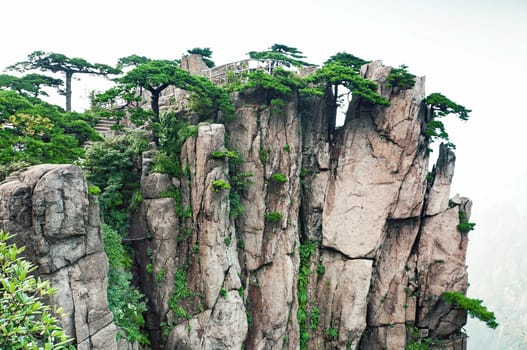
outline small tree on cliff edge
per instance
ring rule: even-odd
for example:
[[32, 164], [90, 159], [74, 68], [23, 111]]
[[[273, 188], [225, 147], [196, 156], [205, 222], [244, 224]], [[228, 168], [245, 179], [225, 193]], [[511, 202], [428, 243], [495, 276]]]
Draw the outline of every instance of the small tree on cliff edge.
[[37, 350], [41, 349], [54, 350], [70, 349], [71, 340], [60, 327], [55, 315], [60, 315], [63, 311], [59, 309], [53, 309], [40, 300], [51, 295], [56, 291], [50, 285], [48, 281], [42, 281], [29, 274], [37, 268], [26, 260], [17, 256], [25, 250], [7, 242], [12, 236], [0, 230], [0, 349], [22, 349]]
[[60, 72], [65, 74], [66, 89], [64, 93], [66, 97], [66, 111], [71, 111], [71, 98], [72, 92], [71, 85], [73, 74], [86, 74], [106, 76], [110, 74], [119, 74], [119, 70], [108, 65], [96, 63], [92, 64], [81, 58], [70, 58], [63, 54], [55, 53], [49, 53], [41, 51], [35, 51], [28, 55], [27, 61], [18, 62], [7, 69], [23, 72], [33, 70], [49, 71], [55, 73]]
[[337, 109], [342, 103], [342, 97], [350, 93], [370, 103], [385, 106], [390, 105], [389, 101], [377, 93], [377, 83], [360, 76], [360, 67], [368, 62], [349, 53], [341, 52], [330, 57], [320, 69], [310, 76], [306, 78], [307, 82], [312, 84], [313, 88], [308, 89], [313, 93], [320, 95], [327, 94], [328, 98], [332, 101], [333, 115], [330, 119], [328, 131], [328, 138], [330, 141], [335, 130]]
[[197, 47], [186, 51], [190, 54], [195, 54], [200, 55], [207, 66], [209, 68], [213, 68], [216, 64], [211, 60], [212, 54], [213, 53], [211, 49], [207, 47], [203, 48]]

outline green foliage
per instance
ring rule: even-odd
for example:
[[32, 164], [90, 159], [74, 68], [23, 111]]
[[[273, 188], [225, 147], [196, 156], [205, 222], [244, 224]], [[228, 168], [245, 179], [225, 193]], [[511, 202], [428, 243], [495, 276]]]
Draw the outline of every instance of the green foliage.
[[235, 152], [230, 150], [225, 150], [227, 151], [215, 151], [211, 152], [210, 156], [213, 158], [218, 159], [222, 159], [226, 157], [229, 158], [239, 158], [240, 156], [239, 154]]
[[290, 146], [289, 144], [285, 144], [283, 147], [283, 148], [286, 152], [290, 152]]
[[96, 143], [87, 149], [85, 162], [83, 164], [86, 171], [86, 176], [89, 183], [99, 187], [102, 191], [99, 199], [103, 220], [113, 228], [120, 232], [124, 232], [127, 225], [127, 215], [126, 211], [132, 202], [134, 195], [139, 188], [139, 176], [136, 166], [138, 157], [148, 148], [148, 139], [144, 134], [138, 133], [127, 133], [125, 135], [105, 140], [105, 142]]
[[271, 180], [274, 182], [279, 184], [283, 184], [283, 183], [287, 182], [287, 178], [284, 174], [280, 173], [274, 173], [273, 175], [272, 173]]
[[43, 89], [42, 91], [42, 86], [45, 86], [54, 88], [61, 92], [60, 88], [64, 83], [61, 79], [57, 79], [44, 75], [33, 73], [32, 74], [28, 74], [21, 77], [17, 77], [5, 74], [0, 74], [0, 88], [4, 87], [15, 91], [19, 94], [28, 97], [38, 98], [40, 96], [49, 96]]
[[296, 76], [291, 72], [279, 67], [273, 70], [270, 75], [262, 70], [253, 71], [248, 74], [248, 80], [246, 84], [242, 85], [242, 88], [259, 88], [276, 95], [281, 96], [285, 96], [291, 94], [295, 90], [305, 87], [305, 83], [300, 77]]
[[190, 54], [196, 54], [201, 55], [203, 60], [209, 69], [215, 66], [215, 63], [210, 59], [212, 55], [212, 50], [207, 47], [203, 48], [197, 47], [186, 51]]
[[81, 58], [70, 58], [63, 54], [55, 53], [49, 53], [41, 51], [35, 51], [28, 55], [26, 61], [19, 62], [7, 68], [21, 72], [35, 70], [48, 71], [54, 73], [64, 73], [66, 80], [66, 89], [64, 93], [66, 97], [66, 111], [71, 111], [71, 82], [74, 74], [85, 74], [107, 76], [110, 74], [117, 74], [121, 71], [106, 64], [94, 63], [90, 63]]
[[414, 87], [416, 82], [415, 80], [416, 76], [408, 72], [408, 66], [403, 64], [398, 67], [400, 68], [392, 68], [390, 74], [386, 77], [387, 86], [392, 87], [397, 87], [403, 90], [410, 89]]
[[319, 322], [320, 312], [319, 308], [315, 306], [311, 310], [310, 317], [310, 321], [311, 327], [310, 325], [311, 330], [315, 331], [318, 327]]
[[93, 185], [89, 185], [88, 188], [88, 194], [91, 196], [97, 196], [101, 193], [101, 189], [97, 186]]
[[62, 315], [62, 309], [53, 309], [40, 300], [54, 294], [56, 290], [51, 287], [49, 281], [42, 281], [30, 274], [37, 268], [32, 264], [23, 258], [17, 256], [24, 251], [24, 247], [19, 248], [14, 244], [6, 243], [12, 236], [0, 230], [0, 334], [0, 348], [4, 349], [55, 350], [70, 349], [69, 345], [71, 341], [61, 328], [58, 320]]
[[73, 163], [84, 156], [84, 150], [82, 145], [86, 140], [101, 140], [92, 127], [95, 123], [95, 119], [91, 114], [65, 113], [59, 108], [37, 99], [24, 97], [13, 91], [0, 91], [0, 166], [3, 171], [7, 172], [12, 169], [20, 168], [14, 164]]
[[307, 82], [311, 83], [314, 87], [318, 88], [320, 93], [324, 93], [328, 88], [332, 88], [335, 105], [337, 105], [341, 95], [339, 95], [339, 86], [342, 86], [351, 92], [353, 95], [358, 96], [371, 103], [385, 106], [389, 106], [389, 101], [377, 93], [377, 83], [363, 78], [357, 73], [353, 67], [346, 66], [334, 61], [330, 61], [310, 76], [306, 78]]
[[465, 211], [460, 210], [458, 214], [459, 218], [459, 223], [457, 226], [458, 230], [463, 233], [467, 233], [474, 229], [474, 228], [476, 224], [468, 221]]
[[478, 319], [485, 323], [489, 328], [494, 329], [498, 327], [494, 313], [488, 310], [482, 303], [484, 301], [477, 299], [469, 298], [463, 295], [462, 293], [454, 291], [452, 292], [447, 291], [442, 294], [442, 299], [447, 302], [455, 306], [467, 311], [470, 316]]
[[259, 158], [262, 163], [266, 163], [269, 155], [269, 150], [265, 149], [260, 149], [259, 152]]
[[272, 223], [276, 223], [280, 222], [282, 218], [282, 214], [278, 212], [269, 212], [265, 214], [265, 220], [266, 220]]
[[319, 279], [320, 278], [324, 275], [325, 271], [325, 267], [322, 263], [318, 263], [316, 269], [317, 273]]
[[168, 305], [169, 305], [170, 309], [174, 312], [177, 317], [186, 318], [188, 316], [185, 310], [179, 305], [180, 301], [186, 299], [190, 297], [191, 293], [190, 289], [188, 289], [186, 285], [187, 273], [184, 268], [178, 267], [175, 273], [174, 285], [175, 289], [174, 294], [170, 297]]
[[[315, 254], [319, 241], [308, 241], [300, 245], [300, 249], [299, 253], [300, 257], [300, 262], [298, 278], [298, 302], [299, 304], [297, 314], [297, 318], [300, 330], [300, 349], [307, 349], [307, 345], [310, 337], [309, 334], [309, 329], [315, 329], [318, 325], [319, 310], [315, 306], [311, 311], [311, 315], [310, 317], [311, 327], [308, 323], [308, 299], [307, 288], [310, 274], [312, 273], [311, 268], [311, 257]], [[316, 325], [314, 324], [314, 320], [316, 320]]]
[[227, 296], [227, 290], [223, 288], [221, 288], [219, 294], [221, 297], [226, 298]]
[[426, 343], [421, 343], [417, 341], [414, 341], [410, 343], [405, 347], [405, 350], [429, 350], [429, 345]]
[[122, 238], [120, 234], [107, 225], [103, 225], [103, 231], [104, 249], [108, 259], [109, 265], [107, 294], [109, 307], [114, 316], [114, 322], [125, 331], [127, 339], [133, 341], [137, 341], [142, 344], [148, 344], [148, 338], [142, 333], [141, 329], [145, 323], [143, 314], [147, 309], [144, 297], [132, 284], [132, 275], [130, 271], [131, 262], [131, 258], [124, 247], [121, 242]]
[[362, 65], [369, 63], [369, 62], [346, 52], [340, 52], [330, 57], [324, 64], [324, 65], [335, 63], [345, 67], [349, 68], [353, 71], [358, 74]]
[[433, 93], [425, 98], [424, 102], [431, 106], [432, 111], [434, 115], [441, 117], [448, 116], [446, 115], [454, 114], [458, 116], [458, 118], [465, 121], [469, 119], [469, 114], [472, 110], [467, 109], [463, 106], [456, 103], [452, 101], [443, 95], [439, 93]]
[[[113, 104], [120, 100], [125, 104], [115, 110], [118, 116], [122, 118], [122, 110], [127, 110], [132, 113], [135, 124], [141, 124], [149, 120], [151, 121], [154, 139], [157, 143], [157, 126], [161, 121], [159, 106], [159, 98], [162, 92], [169, 86], [174, 86], [194, 93], [191, 98], [191, 107], [205, 119], [212, 117], [216, 120], [220, 112], [227, 120], [234, 115], [234, 108], [229, 96], [225, 90], [216, 86], [209, 80], [203, 77], [191, 75], [188, 71], [181, 69], [177, 60], [152, 60], [139, 57], [131, 59], [135, 67], [118, 80], [118, 85], [97, 96], [96, 102], [100, 104]], [[144, 99], [139, 92], [143, 89], [149, 91], [151, 96], [150, 101], [151, 111], [146, 111], [136, 105]]]
[[270, 103], [271, 107], [271, 112], [277, 115], [282, 115], [285, 113], [285, 109], [286, 103], [283, 99], [277, 98], [273, 98], [275, 99], [271, 99]]
[[433, 93], [425, 98], [424, 103], [431, 106], [432, 118], [428, 123], [425, 132], [426, 135], [432, 138], [432, 141], [439, 139], [445, 142], [446, 147], [453, 148], [455, 149], [455, 145], [450, 142], [448, 133], [446, 131], [443, 123], [436, 118], [443, 117], [452, 114], [457, 115], [460, 120], [467, 121], [469, 118], [469, 114], [472, 110], [467, 109], [463, 106], [456, 103], [439, 93]]
[[140, 190], [136, 190], [133, 194], [130, 202], [129, 209], [131, 211], [137, 210], [142, 202], [143, 200], [143, 196]]
[[227, 190], [231, 189], [231, 185], [223, 179], [219, 179], [217, 180], [213, 180], [212, 183], [212, 190], [213, 192], [217, 192], [223, 190]]
[[339, 335], [338, 331], [334, 328], [332, 327], [328, 327], [326, 330], [326, 335], [329, 339], [330, 340], [337, 340]]
[[271, 60], [271, 65], [275, 67], [280, 64], [281, 64], [287, 67], [296, 66], [294, 67], [309, 66], [315, 66], [302, 60], [304, 58], [303, 53], [296, 48], [287, 46], [282, 44], [274, 44], [269, 50], [257, 52], [253, 51], [249, 51], [249, 57], [253, 59], [264, 60]]

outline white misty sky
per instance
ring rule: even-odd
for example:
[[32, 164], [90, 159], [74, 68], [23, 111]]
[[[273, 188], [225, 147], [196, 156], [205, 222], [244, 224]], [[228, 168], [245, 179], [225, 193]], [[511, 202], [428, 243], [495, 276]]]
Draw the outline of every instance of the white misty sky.
[[[516, 240], [505, 232], [527, 233], [526, 227], [517, 227], [518, 223], [526, 224], [527, 170], [524, 153], [527, 117], [524, 105], [527, 94], [527, 1], [523, 0], [398, 0], [357, 1], [353, 0], [212, 1], [172, 1], [156, 0], [142, 1], [19, 0], [2, 2], [0, 24], [2, 35], [2, 51], [0, 55], [0, 69], [26, 58], [27, 54], [36, 50], [56, 52], [98, 63], [115, 64], [119, 57], [135, 54], [156, 58], [179, 58], [188, 49], [198, 46], [212, 48], [217, 65], [245, 58], [245, 53], [252, 50], [263, 50], [275, 43], [281, 43], [301, 49], [312, 63], [320, 63], [336, 52], [345, 51], [370, 60], [381, 59], [386, 64], [396, 66], [406, 63], [412, 73], [427, 76], [427, 92], [441, 92], [453, 100], [473, 110], [470, 122], [446, 122], [453, 143], [458, 145], [456, 174], [451, 195], [459, 193], [474, 200], [472, 221], [477, 223], [476, 230], [471, 233], [468, 260], [472, 296], [483, 299], [490, 308], [498, 303], [488, 290], [504, 287], [488, 284], [487, 274], [504, 261], [500, 255], [506, 253], [491, 245], [497, 240], [516, 245]], [[73, 109], [82, 110], [88, 106], [87, 93], [101, 83], [99, 79], [83, 80], [74, 82]], [[502, 232], [493, 231], [494, 221], [499, 221]], [[526, 331], [527, 324], [519, 324]]]

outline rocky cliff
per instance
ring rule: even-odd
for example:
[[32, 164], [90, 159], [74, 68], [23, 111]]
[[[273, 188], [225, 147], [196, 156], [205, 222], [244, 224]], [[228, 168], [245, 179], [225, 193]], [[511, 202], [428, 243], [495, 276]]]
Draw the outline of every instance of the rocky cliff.
[[[460, 210], [469, 217], [471, 203], [469, 199], [449, 196], [455, 158], [451, 150], [441, 146], [436, 165], [429, 173], [429, 141], [424, 132], [431, 113], [422, 102], [425, 94], [423, 77], [409, 90], [388, 87], [384, 82], [391, 69], [375, 61], [363, 67], [361, 75], [378, 83], [381, 95], [390, 101], [390, 107], [373, 106], [355, 98], [351, 103], [343, 126], [334, 130], [334, 108], [328, 98], [289, 96], [274, 106], [268, 94], [255, 88], [233, 94], [237, 117], [223, 124], [200, 124], [197, 135], [187, 139], [181, 152], [182, 176], [174, 178], [148, 170], [152, 151], [144, 153], [141, 189], [143, 200], [132, 219], [129, 236], [133, 244], [138, 283], [148, 299], [147, 328], [153, 349], [402, 349], [419, 340], [439, 344], [445, 349], [465, 349], [462, 330], [467, 314], [440, 299], [444, 291], [466, 292], [467, 278], [465, 263], [467, 235], [457, 230]], [[96, 198], [88, 198], [79, 168], [72, 166], [40, 166], [15, 174], [0, 186], [0, 219], [4, 230], [17, 234], [18, 243], [28, 247], [27, 254], [59, 290], [53, 302], [63, 305], [70, 316], [63, 324], [82, 349], [114, 349], [118, 347], [105, 296], [107, 266], [102, 247]]]
[[[462, 330], [467, 315], [441, 300], [443, 291], [466, 291], [467, 281], [465, 262], [467, 236], [457, 229], [459, 211], [470, 213], [470, 200], [457, 197], [450, 199], [449, 189], [453, 174], [455, 157], [450, 149], [441, 146], [435, 170], [429, 173], [429, 142], [423, 131], [430, 116], [424, 103], [424, 79], [419, 79], [414, 89], [404, 91], [383, 84], [391, 69], [375, 62], [363, 67], [362, 75], [379, 83], [381, 94], [392, 102], [389, 107], [374, 106], [355, 100], [351, 104], [343, 127], [332, 131], [333, 109], [327, 99], [290, 97], [279, 107], [273, 106], [267, 93], [259, 90], [246, 90], [235, 95], [236, 118], [224, 124], [200, 125], [197, 136], [188, 139], [180, 156], [186, 176], [175, 180], [165, 175], [145, 172], [142, 183], [144, 201], [133, 225], [131, 237], [152, 237], [136, 244], [142, 281], [151, 304], [148, 324], [155, 346], [168, 348], [289, 349], [305, 348], [380, 349], [401, 349], [418, 340], [428, 339], [450, 349], [464, 349]], [[228, 200], [241, 175], [248, 181], [239, 190], [239, 201]], [[238, 153], [243, 163], [237, 164], [226, 153], [226, 147]], [[242, 215], [229, 215], [233, 205], [245, 208]], [[170, 189], [179, 191], [177, 198], [160, 198]], [[214, 186], [216, 181], [231, 182], [231, 188]], [[154, 282], [161, 272], [164, 283]], [[153, 266], [150, 272], [145, 271], [148, 264]]]
[[[102, 242], [98, 203], [96, 198], [87, 196], [87, 186], [80, 168], [73, 165], [39, 165], [13, 174], [0, 184], [0, 229], [15, 235], [16, 245], [26, 247], [24, 254], [26, 258], [38, 266], [37, 272], [40, 277], [50, 280], [52, 285], [57, 291], [50, 302], [63, 308], [66, 314], [61, 323], [65, 331], [74, 339], [78, 349], [117, 349], [118, 343], [116, 339], [117, 329], [112, 322], [112, 315], [108, 308], [106, 289], [108, 265]], [[119, 349], [127, 349], [128, 345], [124, 341], [120, 343]]]

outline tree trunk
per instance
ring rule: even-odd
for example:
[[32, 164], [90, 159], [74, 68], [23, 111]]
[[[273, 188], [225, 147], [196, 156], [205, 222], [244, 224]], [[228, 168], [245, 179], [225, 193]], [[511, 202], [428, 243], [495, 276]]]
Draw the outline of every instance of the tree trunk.
[[66, 111], [69, 112], [71, 111], [71, 99], [72, 91], [71, 87], [72, 79], [73, 72], [70, 71], [66, 71], [66, 93], [65, 91], [66, 99]]

